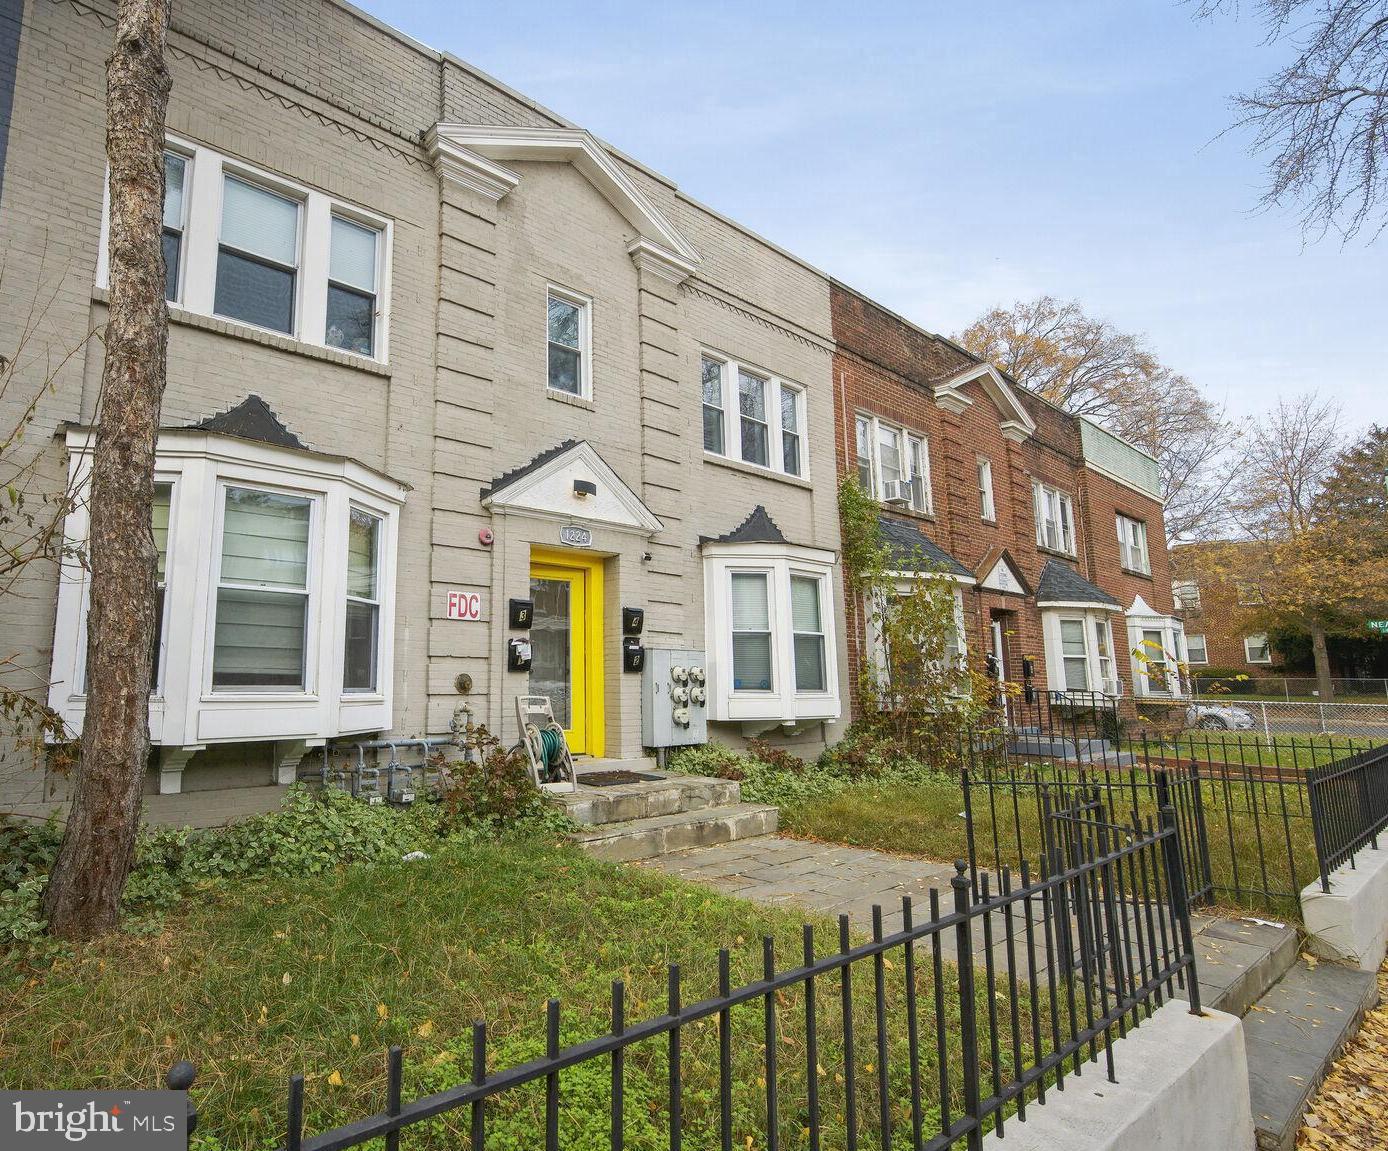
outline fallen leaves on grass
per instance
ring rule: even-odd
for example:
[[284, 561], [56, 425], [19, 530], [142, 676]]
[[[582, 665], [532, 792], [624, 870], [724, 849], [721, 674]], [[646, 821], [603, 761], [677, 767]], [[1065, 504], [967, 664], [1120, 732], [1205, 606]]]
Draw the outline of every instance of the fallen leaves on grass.
[[1361, 1030], [1334, 1065], [1309, 1107], [1297, 1139], [1297, 1147], [1309, 1151], [1377, 1151], [1383, 1147], [1383, 1129], [1388, 1113], [1383, 1102], [1388, 1095], [1388, 961], [1378, 973], [1380, 1005], [1366, 1016]]

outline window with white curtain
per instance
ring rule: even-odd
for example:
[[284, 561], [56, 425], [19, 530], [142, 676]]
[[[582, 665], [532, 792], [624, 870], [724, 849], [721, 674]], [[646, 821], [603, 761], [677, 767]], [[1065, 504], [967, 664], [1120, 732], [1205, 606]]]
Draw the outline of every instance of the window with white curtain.
[[839, 704], [833, 582], [836, 558], [832, 551], [786, 544], [711, 543], [704, 544], [706, 632], [709, 718], [718, 721], [767, 721], [783, 723], [838, 718]]
[[1069, 495], [1050, 485], [1034, 482], [1033, 487], [1037, 545], [1049, 550], [1071, 555], [1075, 555], [1073, 504]]
[[378, 688], [377, 674], [380, 601], [379, 570], [379, 550], [382, 521], [379, 517], [354, 506], [349, 513], [347, 541], [347, 576], [343, 687], [345, 692], [372, 692]]
[[1085, 621], [1081, 618], [1064, 618], [1059, 620], [1065, 689], [1073, 691], [1087, 691], [1090, 686], [1088, 671], [1088, 645], [1085, 632]]
[[[388, 352], [391, 221], [361, 207], [221, 154], [189, 140], [167, 136], [164, 157], [165, 186], [161, 238], [165, 269], [165, 296], [176, 312], [212, 316], [280, 334], [294, 340], [384, 362]], [[107, 194], [96, 258], [96, 287], [109, 287], [109, 198]]]
[[309, 590], [309, 559], [313, 501], [309, 498], [229, 485], [225, 490], [213, 657], [212, 682], [214, 689], [306, 689], [305, 670]]
[[813, 576], [793, 575], [790, 582], [796, 691], [825, 691], [826, 685], [825, 635], [822, 621], [820, 579]]
[[807, 473], [807, 402], [805, 389], [770, 373], [711, 352], [700, 354], [700, 377], [704, 452], [709, 455], [727, 458], [788, 476], [801, 477]]
[[287, 333], [294, 332], [301, 204], [294, 199], [228, 174], [223, 181], [222, 214], [214, 309], [216, 314], [264, 328]]
[[325, 338], [326, 344], [368, 357], [374, 355], [378, 284], [378, 251], [381, 231], [335, 215], [332, 219]]
[[735, 691], [771, 691], [773, 687], [770, 606], [767, 574], [758, 572], [733, 572], [731, 579], [733, 687]]
[[1116, 517], [1117, 535], [1121, 566], [1130, 571], [1145, 575], [1150, 575], [1150, 564], [1146, 523], [1119, 513]]

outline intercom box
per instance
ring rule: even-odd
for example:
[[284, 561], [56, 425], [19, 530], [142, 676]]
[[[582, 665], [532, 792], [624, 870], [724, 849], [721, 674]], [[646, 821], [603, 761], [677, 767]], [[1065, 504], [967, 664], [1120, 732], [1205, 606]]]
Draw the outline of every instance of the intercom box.
[[646, 647], [642, 677], [642, 729], [644, 746], [657, 748], [699, 745], [707, 742], [707, 665], [704, 651], [696, 649]]

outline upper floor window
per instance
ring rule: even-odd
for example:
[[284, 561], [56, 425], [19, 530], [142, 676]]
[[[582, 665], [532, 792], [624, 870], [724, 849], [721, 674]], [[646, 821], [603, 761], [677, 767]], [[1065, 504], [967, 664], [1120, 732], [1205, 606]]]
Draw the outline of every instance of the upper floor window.
[[591, 398], [591, 304], [586, 298], [551, 287], [548, 292], [547, 307], [548, 339], [548, 370], [547, 385], [551, 390], [585, 398]]
[[804, 389], [778, 377], [705, 352], [700, 359], [704, 451], [708, 453], [738, 459], [755, 466], [793, 476], [804, 476], [806, 467], [805, 427], [806, 419]]
[[165, 186], [162, 233], [162, 246], [165, 265], [165, 298], [171, 302], [178, 302], [182, 262], [183, 239], [186, 223], [186, 203], [185, 189], [190, 161], [187, 157], [177, 152], [166, 150], [164, 154]]
[[988, 522], [995, 522], [997, 518], [993, 487], [993, 481], [991, 461], [985, 458], [980, 457], [977, 462], [977, 472], [981, 519]]
[[224, 176], [221, 228], [217, 264], [214, 310], [216, 314], [280, 332], [292, 333], [298, 268], [300, 203], [237, 177]]
[[858, 415], [855, 426], [857, 442], [859, 480], [867, 493], [886, 503], [906, 507], [921, 513], [930, 513], [933, 509], [928, 450], [926, 438], [868, 415]]
[[1071, 555], [1075, 555], [1073, 504], [1069, 495], [1052, 486], [1037, 482], [1033, 483], [1037, 545], [1047, 549]]
[[1266, 634], [1259, 633], [1244, 637], [1246, 661], [1251, 664], [1268, 664], [1272, 662], [1269, 640]]
[[1150, 561], [1148, 547], [1147, 526], [1145, 522], [1120, 514], [1116, 518], [1117, 534], [1121, 566], [1127, 570], [1145, 575], [1150, 575]]
[[[390, 222], [311, 188], [294, 183], [189, 142], [170, 139], [164, 153], [165, 192], [161, 242], [165, 266], [165, 294], [170, 303], [187, 312], [218, 317], [280, 334], [305, 343], [335, 348], [382, 361], [386, 359]], [[103, 218], [96, 282], [104, 289], [109, 279], [109, 210]]]
[[1193, 611], [1200, 609], [1201, 605], [1201, 598], [1199, 586], [1195, 579], [1174, 580], [1172, 585], [1174, 601], [1178, 610]]

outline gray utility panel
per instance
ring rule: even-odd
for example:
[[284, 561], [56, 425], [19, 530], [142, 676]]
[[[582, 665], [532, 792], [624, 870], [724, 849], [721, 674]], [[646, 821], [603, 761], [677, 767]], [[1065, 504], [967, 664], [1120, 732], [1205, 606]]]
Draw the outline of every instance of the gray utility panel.
[[642, 677], [642, 737], [644, 746], [658, 748], [698, 745], [707, 743], [707, 694], [705, 654], [702, 650], [647, 648]]

